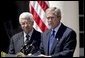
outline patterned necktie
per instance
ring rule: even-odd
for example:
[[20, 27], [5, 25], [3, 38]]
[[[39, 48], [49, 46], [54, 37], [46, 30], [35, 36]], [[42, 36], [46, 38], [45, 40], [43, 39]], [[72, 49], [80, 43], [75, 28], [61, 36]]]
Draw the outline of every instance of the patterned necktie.
[[27, 45], [29, 41], [29, 37], [30, 37], [27, 33], [26, 38], [27, 38], [25, 42], [25, 45]]
[[26, 38], [27, 38], [23, 47], [21, 50], [21, 52], [25, 54], [26, 56], [28, 53], [28, 51], [26, 50], [28, 50], [29, 38], [31, 36], [27, 35], [26, 34]]
[[55, 31], [53, 30], [48, 42], [48, 52], [50, 55], [50, 51], [54, 41], [55, 37]]

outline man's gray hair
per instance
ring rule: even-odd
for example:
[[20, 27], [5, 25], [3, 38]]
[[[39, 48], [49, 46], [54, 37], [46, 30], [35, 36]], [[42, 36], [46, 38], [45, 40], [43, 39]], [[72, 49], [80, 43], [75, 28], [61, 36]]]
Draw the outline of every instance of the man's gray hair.
[[21, 13], [19, 17], [19, 23], [20, 21], [20, 20], [25, 19], [29, 20], [29, 18], [32, 22], [33, 20], [33, 15], [31, 13], [27, 12], [22, 12], [24, 13]]
[[55, 7], [49, 7], [46, 11], [46, 13], [51, 12], [53, 12], [53, 14], [59, 16], [57, 17], [61, 17], [61, 10], [59, 8]]

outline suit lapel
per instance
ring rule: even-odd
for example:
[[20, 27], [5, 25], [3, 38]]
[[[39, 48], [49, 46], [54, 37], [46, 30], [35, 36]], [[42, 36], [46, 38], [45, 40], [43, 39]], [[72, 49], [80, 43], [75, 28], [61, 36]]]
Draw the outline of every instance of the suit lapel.
[[31, 36], [31, 40], [36, 39], [36, 32], [37, 32], [34, 28], [32, 35]]
[[51, 48], [50, 54], [51, 54], [54, 48], [58, 43], [58, 38], [55, 38], [55, 39]]
[[64, 31], [65, 33], [66, 28], [62, 23], [55, 37], [55, 39], [52, 46], [50, 53], [51, 54], [53, 50], [58, 44], [60, 40], [63, 35]]
[[61, 25], [57, 33], [55, 38], [59, 38], [59, 41], [60, 39], [63, 35], [63, 34], [65, 31], [67, 27], [62, 24]]
[[48, 42], [51, 30], [49, 30], [45, 36], [44, 41], [44, 45], [45, 47], [44, 48], [47, 55], [48, 53]]
[[24, 44], [24, 36], [23, 32], [21, 32], [18, 43], [19, 47], [21, 47], [22, 48]]

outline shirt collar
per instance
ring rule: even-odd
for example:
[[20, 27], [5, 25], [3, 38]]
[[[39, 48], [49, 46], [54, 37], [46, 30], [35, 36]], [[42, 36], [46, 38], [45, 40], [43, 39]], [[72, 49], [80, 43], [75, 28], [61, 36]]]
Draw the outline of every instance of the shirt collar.
[[[61, 21], [58, 26], [55, 28], [51, 30], [53, 31], [54, 29], [55, 32], [55, 36], [56, 34], [57, 33], [59, 28], [60, 28], [61, 24]], [[52, 35], [52, 32], [51, 33]]]
[[[31, 37], [32, 34], [34, 29], [31, 29], [33, 30], [29, 33], [27, 34]], [[26, 37], [27, 33], [24, 32], [24, 37]]]

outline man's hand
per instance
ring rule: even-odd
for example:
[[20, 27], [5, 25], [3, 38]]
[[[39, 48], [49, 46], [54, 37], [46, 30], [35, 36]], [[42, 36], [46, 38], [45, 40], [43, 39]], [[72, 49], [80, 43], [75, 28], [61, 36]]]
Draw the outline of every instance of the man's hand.
[[1, 52], [1, 57], [6, 57], [7, 53], [6, 53], [2, 51]]
[[20, 52], [16, 54], [16, 57], [25, 57], [25, 55], [21, 52]]

